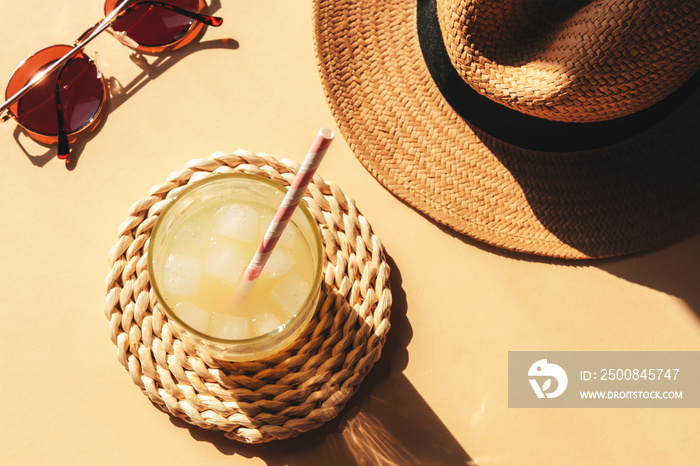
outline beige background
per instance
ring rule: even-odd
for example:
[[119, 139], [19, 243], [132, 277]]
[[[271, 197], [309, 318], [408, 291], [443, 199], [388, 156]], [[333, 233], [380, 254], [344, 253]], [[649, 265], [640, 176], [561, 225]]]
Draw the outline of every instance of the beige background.
[[[319, 126], [335, 127], [319, 82], [313, 50], [310, 1], [224, 1], [213, 9], [226, 20], [221, 28], [208, 28], [200, 43], [171, 56], [148, 59], [146, 71], [129, 58], [130, 51], [105, 34], [87, 48], [98, 51], [103, 72], [111, 80], [116, 94], [103, 127], [90, 139], [76, 146], [77, 162], [69, 168], [49, 149], [31, 143], [10, 121], [0, 126], [3, 175], [0, 187], [0, 463], [4, 465], [71, 464], [360, 464], [464, 464], [472, 461], [481, 465], [616, 465], [697, 464], [700, 417], [697, 409], [508, 409], [507, 404], [507, 351], [512, 350], [700, 350], [700, 237], [639, 257], [585, 264], [552, 262], [508, 254], [451, 234], [394, 198], [363, 169], [341, 136], [333, 144], [319, 174], [337, 183], [356, 203], [381, 238], [391, 259], [394, 300], [392, 327], [382, 359], [339, 419], [301, 438], [260, 446], [246, 446], [188, 425], [157, 410], [131, 381], [128, 373], [116, 359], [103, 310], [107, 255], [130, 205], [191, 159], [242, 148], [300, 162]], [[19, 60], [49, 44], [70, 42], [103, 15], [98, 0], [49, 1], [0, 2], [1, 34], [0, 79], [7, 81]]]

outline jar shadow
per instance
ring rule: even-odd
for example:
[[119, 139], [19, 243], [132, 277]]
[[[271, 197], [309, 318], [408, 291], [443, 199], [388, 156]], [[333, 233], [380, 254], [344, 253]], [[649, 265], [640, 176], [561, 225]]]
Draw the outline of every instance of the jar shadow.
[[[407, 315], [408, 305], [399, 270], [389, 256], [387, 262], [391, 268], [390, 282], [393, 299], [391, 310], [391, 329], [387, 335], [381, 356], [338, 415], [321, 426], [292, 438], [257, 444], [247, 444], [229, 439], [221, 432], [199, 428], [171, 415], [170, 420], [176, 426], [188, 429], [191, 436], [197, 441], [210, 443], [224, 455], [263, 459], [269, 466], [321, 464], [350, 465], [374, 464], [401, 465], [448, 464], [475, 464], [471, 458], [403, 373], [408, 363], [407, 347], [412, 337], [412, 330]], [[360, 318], [357, 325], [366, 325]]]

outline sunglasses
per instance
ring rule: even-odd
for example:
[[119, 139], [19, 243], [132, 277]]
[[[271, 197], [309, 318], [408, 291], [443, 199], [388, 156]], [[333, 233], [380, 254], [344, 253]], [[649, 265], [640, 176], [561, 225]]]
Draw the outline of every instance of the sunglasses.
[[10, 79], [5, 92], [6, 101], [0, 107], [2, 122], [12, 118], [36, 141], [49, 145], [58, 143], [58, 158], [69, 162], [70, 145], [82, 134], [88, 134], [98, 125], [107, 94], [107, 86], [95, 62], [82, 49], [98, 35], [108, 29], [123, 44], [141, 53], [152, 54], [176, 50], [193, 41], [205, 25], [218, 26], [223, 22], [222, 18], [201, 14], [205, 0], [168, 0], [162, 1], [124, 0], [107, 0], [105, 4], [105, 17], [82, 34], [72, 45], [54, 45], [43, 49], [21, 62]]

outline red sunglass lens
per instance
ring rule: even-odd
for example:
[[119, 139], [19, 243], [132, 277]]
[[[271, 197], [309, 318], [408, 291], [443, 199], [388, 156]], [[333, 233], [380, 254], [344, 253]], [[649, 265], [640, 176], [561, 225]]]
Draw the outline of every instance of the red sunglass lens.
[[[104, 86], [93, 63], [83, 53], [79, 53], [65, 64], [61, 77], [59, 93], [67, 132], [72, 133], [78, 131], [92, 121], [99, 111], [104, 100]], [[22, 126], [36, 133], [53, 136], [58, 134], [56, 91], [56, 84], [60, 69], [53, 72], [18, 100], [11, 110]], [[45, 69], [72, 48], [68, 46], [54, 46], [39, 52], [23, 63], [13, 76], [8, 87], [8, 95], [14, 89], [19, 89], [37, 73]]]
[[[117, 32], [123, 32], [142, 46], [151, 47], [163, 46], [175, 42], [183, 37], [193, 24], [194, 20], [158, 5], [147, 2], [143, 2], [119, 17], [112, 24], [112, 28]], [[167, 4], [193, 12], [198, 12], [198, 0], [167, 0]], [[128, 4], [139, 4], [143, 0], [132, 0]]]

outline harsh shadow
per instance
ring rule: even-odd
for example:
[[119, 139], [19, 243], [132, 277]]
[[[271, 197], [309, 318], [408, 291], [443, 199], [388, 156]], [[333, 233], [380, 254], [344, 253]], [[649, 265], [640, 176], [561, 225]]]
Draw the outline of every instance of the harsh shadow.
[[671, 295], [683, 300], [700, 320], [700, 246], [700, 234], [641, 252], [617, 257], [596, 259], [572, 260], [540, 256], [503, 249], [471, 238], [437, 222], [397, 197], [397, 199], [416, 212], [444, 233], [472, 247], [507, 259], [535, 263], [551, 264], [561, 267], [596, 267], [622, 279]]
[[24, 153], [28, 160], [38, 167], [42, 167], [45, 165], [57, 155], [57, 149], [56, 145], [50, 146], [40, 143], [31, 139], [18, 124], [13, 131], [13, 137], [17, 145]]
[[396, 199], [419, 214], [442, 232], [475, 248], [507, 259], [535, 263], [551, 264], [561, 267], [596, 267], [622, 279], [674, 296], [684, 301], [700, 320], [700, 247], [700, 234], [696, 234], [686, 239], [682, 239], [641, 252], [610, 258], [572, 260], [540, 256], [503, 249], [471, 238], [437, 222], [422, 212], [415, 209], [409, 204], [394, 195]]
[[198, 42], [189, 44], [182, 49], [168, 54], [160, 54], [154, 60], [149, 61], [147, 56], [137, 53], [130, 54], [131, 61], [143, 71], [128, 83], [124, 85], [113, 77], [109, 77], [109, 87], [111, 99], [110, 106], [110, 111], [114, 111], [140, 90], [148, 83], [156, 79], [179, 62], [188, 55], [205, 50], [220, 49], [227, 49], [234, 50], [239, 47], [239, 43], [230, 37], [202, 42]]
[[312, 464], [329, 465], [399, 465], [403, 466], [436, 465], [471, 465], [475, 463], [413, 386], [403, 373], [408, 361], [407, 346], [413, 335], [407, 316], [408, 305], [399, 270], [391, 258], [386, 259], [391, 268], [390, 281], [392, 293], [391, 324], [381, 356], [355, 394], [337, 417], [318, 428], [290, 439], [254, 445], [245, 444], [226, 438], [223, 433], [198, 428], [170, 415], [171, 422], [176, 426], [188, 429], [193, 439], [210, 443], [224, 455], [240, 455], [247, 458], [259, 457], [270, 466], [304, 466]]
[[336, 419], [313, 431], [308, 432], [295, 438], [262, 444], [248, 445], [224, 437], [223, 433], [204, 430], [171, 416], [171, 422], [178, 427], [187, 428], [195, 440], [209, 442], [225, 455], [238, 455], [248, 458], [261, 458], [268, 466], [288, 466], [327, 465], [347, 466], [364, 465], [427, 466], [476, 465], [471, 458], [402, 373], [393, 373], [385, 376], [381, 382], [366, 379], [361, 390]]
[[697, 153], [700, 142], [700, 90], [696, 90], [688, 100], [665, 119], [636, 138], [624, 141], [598, 152], [580, 152], [565, 154], [536, 152], [516, 149], [480, 132], [482, 140], [509, 171], [524, 193], [532, 210], [542, 225], [563, 242], [592, 257], [603, 257], [618, 253], [631, 253], [644, 250], [650, 246], [659, 247], [688, 238], [700, 230], [700, 158]]
[[[57, 144], [47, 145], [33, 140], [27, 135], [21, 127], [17, 126], [13, 132], [13, 136], [18, 146], [24, 153], [27, 158], [37, 167], [42, 167], [52, 160], [57, 157]], [[75, 169], [77, 163], [89, 142], [98, 134], [100, 130], [105, 124], [110, 112], [110, 103], [108, 98], [103, 107], [101, 118], [97, 125], [87, 134], [82, 135], [70, 145], [70, 157], [65, 161], [66, 169], [71, 170]]]
[[602, 270], [631, 282], [671, 295], [683, 300], [699, 319], [700, 316], [700, 234], [689, 239], [660, 250], [623, 259], [609, 260], [603, 261], [597, 265]]

